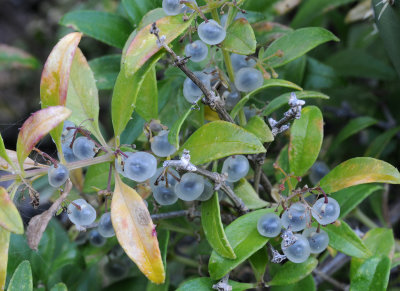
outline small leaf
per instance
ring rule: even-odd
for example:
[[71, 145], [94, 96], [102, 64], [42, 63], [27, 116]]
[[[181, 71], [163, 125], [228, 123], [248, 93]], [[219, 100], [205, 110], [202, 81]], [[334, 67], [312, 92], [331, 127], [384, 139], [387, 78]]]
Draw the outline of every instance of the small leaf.
[[361, 290], [370, 291], [383, 291], [387, 290], [389, 280], [390, 270], [390, 260], [387, 256], [377, 255], [366, 260], [358, 269], [351, 281], [350, 287], [350, 291], [357, 291]]
[[[23, 164], [23, 168], [25, 169], [34, 168], [47, 168], [50, 166], [42, 164], [41, 164], [27, 157], [24, 162]], [[18, 165], [18, 159], [17, 154], [15, 151], [9, 150], [6, 149], [6, 153], [8, 156], [12, 164], [17, 165]], [[7, 161], [0, 157], [0, 168], [2, 168], [2, 170], [11, 171], [12, 171], [11, 166]]]
[[267, 248], [261, 248], [260, 250], [255, 253], [249, 258], [249, 262], [252, 268], [257, 281], [258, 282], [263, 282], [264, 280], [263, 278], [266, 271], [266, 270], [269, 260]]
[[273, 286], [269, 289], [272, 291], [296, 291], [300, 290], [315, 291], [316, 289], [315, 283], [314, 279], [312, 275], [308, 275], [308, 276], [294, 284], [278, 286]]
[[7, 151], [5, 147], [3, 139], [0, 133], [0, 158], [2, 158], [10, 167], [15, 168], [15, 166], [13, 162], [8, 155]]
[[384, 188], [380, 185], [370, 184], [362, 184], [358, 185], [348, 188], [346, 188], [332, 194], [331, 193], [331, 197], [335, 199], [339, 203], [340, 207], [340, 218], [344, 217], [349, 213], [356, 207], [366, 198], [373, 193], [379, 190], [381, 190]]
[[0, 227], [0, 290], [5, 290], [6, 279], [8, 259], [9, 255], [8, 256], [10, 237], [10, 232]]
[[37, 69], [39, 66], [39, 62], [36, 58], [24, 51], [18, 48], [9, 46], [4, 44], [0, 44], [0, 70], [11, 68], [22, 68]]
[[[339, 39], [329, 31], [323, 28], [319, 27], [310, 27], [306, 28], [303, 28], [290, 32], [274, 41], [272, 44], [270, 44], [265, 52], [264, 58], [272, 57], [268, 61], [268, 65], [274, 68], [279, 67], [303, 55], [317, 46], [326, 42], [331, 41], [339, 41]], [[276, 57], [278, 56], [270, 57], [280, 50], [284, 53], [282, 57]]]
[[249, 182], [246, 179], [242, 178], [235, 186], [234, 191], [236, 195], [242, 199], [248, 209], [257, 209], [265, 207], [270, 205], [270, 203], [265, 201], [261, 199]]
[[219, 279], [228, 273], [243, 262], [260, 249], [268, 242], [268, 238], [262, 236], [258, 233], [257, 226], [258, 220], [265, 214], [273, 211], [273, 209], [262, 209], [244, 215], [232, 222], [225, 230], [226, 235], [236, 255], [236, 259], [233, 260], [225, 258], [219, 255], [214, 251], [212, 253], [209, 262], [209, 272], [212, 279]]
[[[256, 38], [258, 45], [268, 44], [288, 33], [293, 31], [293, 29], [289, 27], [276, 22], [266, 21], [262, 21], [260, 22], [255, 23], [251, 26], [253, 27]], [[259, 59], [263, 59], [261, 58], [264, 54], [265, 53], [257, 55]]]
[[158, 243], [157, 237], [154, 233], [155, 228], [147, 208], [142, 199], [136, 191], [122, 182], [118, 174], [115, 174], [115, 181], [116, 182], [111, 207], [111, 213], [112, 223], [114, 227], [118, 241], [127, 254], [136, 264], [145, 276], [151, 281], [157, 284], [162, 284], [165, 280], [165, 272]]
[[359, 117], [351, 120], [339, 133], [334, 140], [329, 150], [331, 151], [337, 148], [339, 144], [351, 136], [359, 132], [364, 129], [377, 123], [378, 122], [376, 119], [366, 116], [368, 117]]
[[63, 25], [74, 29], [105, 43], [118, 48], [122, 48], [128, 38], [132, 28], [129, 22], [124, 18], [116, 14], [97, 11], [82, 10], [80, 11], [73, 11], [68, 13], [63, 16], [59, 23]]
[[159, 53], [152, 58], [145, 64], [133, 75], [127, 77], [124, 70], [124, 66], [122, 66], [115, 85], [112, 97], [111, 110], [114, 133], [117, 139], [117, 144], [123, 130], [124, 130], [131, 117], [136, 105], [137, 97], [144, 80], [147, 73], [159, 59], [163, 53]]
[[259, 138], [259, 139], [262, 143], [271, 142], [274, 140], [274, 136], [272, 134], [271, 130], [262, 118], [256, 115], [249, 119], [247, 123], [244, 128], [248, 131], [252, 133]]
[[[289, 107], [288, 103], [290, 98], [291, 93], [285, 93], [275, 98], [270, 102], [267, 105], [262, 114], [264, 116], [268, 116], [272, 114], [275, 111], [285, 106]], [[326, 95], [322, 93], [313, 91], [301, 91], [299, 92], [295, 92], [297, 98], [302, 100], [311, 98], [315, 98], [328, 99], [330, 98]]]
[[24, 230], [23, 223], [20, 215], [16, 207], [13, 202], [10, 198], [6, 190], [2, 187], [0, 187], [0, 227], [1, 227], [11, 232], [18, 234], [23, 234]]
[[305, 262], [301, 263], [295, 263], [288, 261], [274, 274], [271, 280], [267, 284], [271, 286], [278, 285], [287, 285], [295, 283], [305, 278], [314, 270], [318, 263], [318, 260], [313, 257], [309, 257]]
[[333, 248], [343, 253], [353, 257], [362, 258], [367, 258], [371, 256], [371, 252], [364, 244], [354, 231], [350, 227], [349, 225], [342, 220], [340, 220], [340, 226], [338, 226], [331, 224], [323, 228], [327, 233], [329, 237], [329, 245]]
[[[203, 277], [199, 278], [191, 279], [182, 283], [176, 291], [186, 291], [190, 290], [203, 291], [210, 291], [214, 290], [212, 287], [216, 282], [210, 278], [206, 277]], [[228, 284], [232, 286], [232, 291], [243, 291], [255, 288], [255, 284], [247, 283], [242, 283], [229, 280]]]
[[290, 172], [294, 173], [295, 176], [304, 176], [317, 159], [321, 148], [323, 137], [323, 119], [321, 111], [316, 106], [309, 106], [302, 109], [301, 118], [294, 121], [293, 125], [290, 132], [289, 157]]
[[230, 113], [231, 117], [234, 119], [237, 115], [238, 113], [250, 99], [252, 96], [270, 87], [282, 87], [289, 88], [297, 90], [302, 90], [302, 88], [295, 84], [291, 82], [285, 80], [275, 79], [268, 79], [270, 80], [265, 80], [263, 86], [260, 87], [244, 96], [235, 106]]
[[52, 291], [68, 291], [67, 286], [63, 283], [61, 282], [56, 284], [49, 290]]
[[244, 55], [249, 55], [255, 53], [256, 47], [256, 41], [253, 29], [246, 18], [239, 18], [232, 23], [228, 28], [226, 32], [226, 37], [224, 41], [223, 41], [221, 45], [224, 50], [234, 53]]
[[[96, 192], [95, 188], [100, 189], [106, 189], [108, 182], [108, 176], [110, 167], [110, 163], [101, 163], [99, 164], [93, 165], [88, 167], [86, 172], [85, 177], [83, 188], [83, 192], [88, 193], [92, 193]], [[113, 175], [111, 178], [111, 186], [115, 184]]]
[[375, 158], [379, 158], [381, 154], [386, 147], [390, 141], [400, 130], [400, 126], [396, 127], [388, 130], [375, 138], [368, 147], [364, 155], [365, 156], [367, 156]]
[[118, 74], [120, 70], [121, 56], [120, 54], [114, 54], [112, 55], [108, 55], [93, 59], [88, 62], [92, 71], [93, 71], [94, 77], [96, 81], [96, 85], [99, 90], [104, 90], [111, 89], [114, 87]]
[[106, 143], [100, 131], [98, 122], [99, 108], [99, 99], [94, 76], [83, 54], [79, 48], [77, 48], [72, 64], [71, 68], [66, 107], [71, 109], [72, 113], [70, 119], [73, 122], [78, 125], [82, 124], [84, 122], [85, 127], [99, 140], [101, 144], [105, 146]]
[[33, 286], [32, 273], [30, 262], [25, 260], [21, 262], [15, 271], [10, 281], [7, 291], [28, 291], [33, 290]]
[[[124, 71], [127, 77], [132, 75], [142, 67], [152, 56], [158, 52], [161, 48], [157, 43], [155, 36], [149, 33], [152, 23], [150, 23], [139, 31], [130, 43], [126, 50], [125, 63], [123, 71]], [[184, 21], [182, 15], [170, 16], [164, 17], [156, 21], [157, 28], [159, 29], [159, 36], [165, 36], [164, 44], [169, 44], [189, 27], [193, 20], [195, 13], [187, 19], [189, 20]]]
[[390, 164], [383, 161], [372, 158], [364, 157], [358, 157], [346, 161], [337, 166], [320, 181], [320, 185], [327, 193], [336, 192], [340, 190], [354, 185], [378, 182], [380, 183], [399, 184], [400, 182], [400, 174], [398, 170]]
[[25, 160], [28, 156], [34, 147], [40, 140], [43, 137], [59, 124], [68, 118], [71, 114], [70, 110], [62, 106], [52, 106], [38, 111], [32, 114], [24, 123], [21, 128], [18, 136], [17, 145], [17, 155], [20, 167], [23, 169], [23, 165]]
[[136, 111], [141, 117], [147, 121], [158, 118], [158, 94], [156, 74], [155, 65], [153, 65], [146, 74], [144, 78], [143, 82], [138, 93], [136, 104]]
[[237, 258], [225, 234], [221, 219], [219, 201], [217, 192], [215, 192], [212, 198], [206, 201], [202, 202], [201, 209], [201, 220], [204, 232], [207, 240], [215, 252], [224, 257], [232, 259]]
[[154, 1], [138, 1], [126, 0], [122, 0], [122, 5], [124, 9], [128, 15], [130, 20], [136, 25], [138, 25], [141, 20], [146, 13], [151, 10], [158, 7], [157, 3]]
[[205, 163], [228, 156], [238, 154], [252, 154], [265, 152], [265, 149], [257, 137], [237, 125], [224, 121], [215, 121], [204, 125], [192, 134], [181, 148], [189, 150], [191, 157], [191, 162], [196, 165]]
[[168, 140], [171, 144], [175, 146], [176, 149], [179, 149], [179, 134], [182, 126], [184, 122], [188, 117], [193, 110], [192, 106], [190, 107], [189, 107], [185, 113], [177, 120], [175, 122], [171, 128], [168, 136]]

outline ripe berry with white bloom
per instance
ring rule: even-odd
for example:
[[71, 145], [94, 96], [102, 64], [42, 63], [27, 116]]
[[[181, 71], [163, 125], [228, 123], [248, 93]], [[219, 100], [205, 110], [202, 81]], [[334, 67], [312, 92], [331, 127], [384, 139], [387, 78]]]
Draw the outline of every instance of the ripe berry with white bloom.
[[290, 206], [282, 215], [282, 223], [283, 227], [287, 228], [290, 227], [290, 230], [294, 232], [302, 230], [306, 227], [307, 222], [311, 221], [310, 220], [310, 216], [306, 208], [302, 203], [298, 202]]
[[190, 57], [190, 60], [194, 62], [200, 62], [204, 60], [207, 57], [208, 53], [208, 48], [206, 44], [200, 40], [196, 40], [195, 42], [189, 43], [185, 46], [185, 53], [187, 57]]
[[235, 72], [239, 71], [242, 68], [248, 67], [252, 68], [256, 65], [256, 61], [253, 59], [248, 57], [248, 56], [236, 54], [232, 53], [231, 56], [232, 65]]
[[89, 242], [94, 246], [99, 247], [103, 246], [106, 242], [106, 241], [105, 237], [102, 236], [97, 229], [94, 229], [90, 231], [89, 236]]
[[56, 168], [53, 164], [48, 170], [48, 178], [49, 184], [53, 187], [57, 188], [63, 185], [69, 177], [69, 172], [68, 168], [61, 164], [58, 164]]
[[163, 0], [162, 3], [162, 7], [163, 9], [166, 14], [171, 16], [180, 14], [184, 8], [185, 5], [181, 4], [180, 1], [181, 0]]
[[231, 182], [235, 182], [246, 176], [249, 170], [249, 163], [247, 159], [247, 158], [242, 155], [236, 155], [228, 158], [224, 161], [222, 169], [222, 173], [226, 173], [228, 176], [226, 180], [226, 181]]
[[285, 254], [288, 260], [293, 262], [296, 263], [301, 263], [307, 260], [311, 252], [309, 243], [307, 239], [299, 234], [295, 234], [296, 241], [291, 245], [285, 248], [284, 245], [283, 240], [281, 245], [283, 253]]
[[161, 130], [158, 135], [154, 137], [151, 143], [151, 149], [154, 154], [160, 157], [166, 157], [171, 155], [175, 153], [177, 151], [176, 150], [175, 146], [170, 143], [169, 144], [168, 137], [169, 131], [165, 130]]
[[204, 178], [198, 174], [192, 173], [191, 174], [190, 172], [183, 175], [180, 182], [175, 186], [175, 191], [178, 197], [183, 200], [186, 201], [192, 201], [198, 199], [199, 197], [202, 193], [204, 189]]
[[[189, 78], [187, 77], [184, 82], [183, 89], [183, 94], [186, 100], [192, 103], [197, 101], [199, 97], [200, 97], [204, 94], [203, 93], [199, 87]], [[194, 74], [204, 85], [208, 90], [211, 90], [210, 79], [208, 75], [203, 72], [199, 71], [195, 71]]]
[[125, 160], [124, 171], [128, 178], [137, 182], [143, 182], [148, 179], [152, 177], [155, 173], [157, 169], [157, 162], [156, 158], [152, 155], [148, 153], [144, 152], [136, 152], [129, 156], [129, 158]]
[[[155, 175], [150, 179], [150, 187], [152, 188], [153, 194], [154, 199], [161, 205], [171, 205], [175, 203], [178, 199], [178, 197], [175, 192], [175, 185], [179, 182], [176, 180], [180, 178], [179, 173], [173, 169], [169, 168], [168, 173], [166, 179], [158, 179], [165, 168], [158, 168]], [[166, 186], [168, 181], [168, 187]]]
[[75, 127], [75, 124], [70, 121], [66, 120], [67, 121], [64, 121], [63, 129], [61, 137], [61, 142], [64, 143], [71, 143], [72, 140], [74, 135], [75, 130], [73, 129], [68, 129], [66, 128]]
[[95, 154], [95, 143], [91, 140], [86, 137], [79, 137], [74, 141], [72, 149], [74, 154], [78, 159], [83, 160], [93, 158]]
[[209, 45], [215, 45], [220, 43], [224, 40], [226, 36], [226, 32], [224, 28], [214, 20], [209, 20], [201, 23], [198, 27], [198, 34], [201, 40], [205, 43]]
[[262, 73], [258, 70], [253, 68], [245, 67], [237, 71], [235, 78], [235, 86], [239, 91], [244, 92], [250, 92], [262, 86], [263, 84], [263, 77]]
[[205, 180], [204, 183], [204, 189], [202, 193], [198, 198], [197, 200], [202, 201], [206, 201], [210, 199], [213, 196], [214, 192], [214, 187], [212, 183], [208, 180]]
[[83, 199], [78, 199], [70, 203], [67, 209], [67, 213], [70, 220], [70, 221], [76, 225], [81, 226], [86, 226], [91, 224], [95, 221], [96, 217], [96, 212], [94, 208]]
[[104, 237], [111, 237], [115, 235], [115, 232], [112, 223], [111, 218], [111, 214], [112, 213], [108, 212], [106, 213], [105, 213], [101, 216], [98, 227], [98, 232]]
[[312, 208], [312, 215], [320, 224], [325, 225], [332, 223], [337, 220], [340, 214], [340, 207], [338, 203], [334, 198], [328, 197], [328, 203], [325, 203], [325, 198], [321, 198], [316, 201]]
[[282, 223], [280, 218], [274, 213], [268, 213], [261, 217], [258, 222], [257, 227], [258, 231], [262, 236], [269, 237], [275, 237], [279, 235], [281, 231], [282, 227]]
[[314, 227], [306, 229], [305, 229], [302, 234], [307, 239], [309, 243], [311, 252], [312, 254], [316, 254], [320, 253], [326, 249], [329, 243], [329, 237], [327, 233], [323, 230], [319, 230], [319, 232], [316, 231], [318, 230]]

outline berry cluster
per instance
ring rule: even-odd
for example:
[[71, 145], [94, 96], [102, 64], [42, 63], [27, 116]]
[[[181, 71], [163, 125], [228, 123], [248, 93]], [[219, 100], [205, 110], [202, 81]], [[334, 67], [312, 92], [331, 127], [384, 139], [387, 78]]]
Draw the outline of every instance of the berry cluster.
[[[319, 254], [327, 248], [329, 242], [329, 238], [326, 232], [319, 228], [311, 227], [307, 228], [311, 223], [311, 216], [321, 225], [326, 225], [332, 223], [337, 220], [340, 214], [340, 207], [336, 200], [332, 198], [325, 197], [318, 199], [311, 208], [306, 202], [296, 202], [286, 209], [280, 217], [274, 213], [268, 213], [260, 218], [257, 225], [258, 232], [263, 236], [273, 238], [281, 234], [282, 238], [281, 247], [283, 252], [287, 259], [295, 263], [301, 263], [307, 260], [310, 254]], [[299, 231], [303, 231], [302, 234], [294, 233]]]

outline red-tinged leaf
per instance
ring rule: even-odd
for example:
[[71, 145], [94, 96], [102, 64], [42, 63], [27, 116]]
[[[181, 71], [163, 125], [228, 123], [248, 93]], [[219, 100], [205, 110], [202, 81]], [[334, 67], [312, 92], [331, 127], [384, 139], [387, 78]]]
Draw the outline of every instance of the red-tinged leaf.
[[19, 133], [17, 143], [17, 156], [20, 167], [23, 169], [23, 165], [25, 160], [28, 156], [32, 150], [35, 145], [39, 142], [41, 138], [47, 134], [54, 128], [69, 117], [71, 115], [71, 111], [67, 108], [63, 106], [53, 106], [38, 111], [31, 115], [24, 123]]
[[18, 48], [9, 46], [8, 45], [0, 44], [0, 70], [4, 69], [13, 68], [23, 68], [36, 69], [39, 67], [39, 63], [37, 59], [31, 55], [24, 51]]
[[118, 174], [115, 177], [115, 188], [112, 200], [111, 209], [111, 214], [112, 222], [118, 241], [129, 257], [135, 262], [138, 267], [146, 277], [154, 283], [159, 284], [165, 282], [165, 272], [162, 260], [154, 224], [153, 223], [147, 208], [139, 194], [133, 189], [122, 182]]
[[0, 227], [1, 227], [7, 230], [21, 235], [24, 231], [23, 223], [20, 215], [16, 207], [13, 202], [10, 198], [5, 188], [0, 187]]
[[[134, 74], [145, 62], [162, 48], [157, 44], [156, 37], [152, 34], [150, 34], [152, 23], [151, 23], [139, 30], [127, 48], [125, 59], [125, 72], [127, 76]], [[182, 15], [178, 15], [174, 16], [170, 16], [164, 17], [156, 21], [156, 24], [159, 30], [159, 36], [165, 36], [164, 44], [168, 44], [178, 37], [182, 33], [187, 29], [194, 19], [193, 14], [189, 19], [184, 22]]]
[[10, 237], [10, 232], [0, 227], [0, 290], [5, 290], [6, 277], [7, 273], [8, 253]]
[[[12, 172], [14, 171], [12, 164], [16, 165], [18, 164], [18, 160], [17, 153], [14, 151], [10, 150], [6, 150], [6, 154], [7, 154], [11, 164], [7, 161], [4, 159], [0, 157], [0, 166], [1, 170]], [[46, 168], [49, 166], [47, 165], [41, 164], [36, 162], [28, 157], [24, 160], [23, 166], [24, 170], [31, 168]]]
[[337, 166], [320, 181], [320, 185], [326, 192], [331, 193], [336, 192], [340, 190], [354, 185], [372, 183], [376, 182], [394, 184], [400, 184], [400, 174], [398, 170], [388, 163], [377, 159], [365, 157], [358, 157], [346, 161]]

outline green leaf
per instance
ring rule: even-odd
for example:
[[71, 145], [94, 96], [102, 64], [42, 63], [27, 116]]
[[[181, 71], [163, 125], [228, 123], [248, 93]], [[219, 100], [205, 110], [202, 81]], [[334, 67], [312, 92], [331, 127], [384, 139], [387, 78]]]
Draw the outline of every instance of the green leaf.
[[127, 77], [123, 66], [117, 78], [112, 97], [111, 107], [112, 121], [115, 135], [117, 140], [117, 144], [119, 143], [120, 135], [125, 128], [131, 116], [136, 105], [136, 101], [139, 91], [147, 73], [149, 71], [162, 55], [162, 53], [159, 53], [152, 58], [147, 62], [134, 74]]
[[[105, 190], [107, 187], [110, 164], [108, 163], [103, 163], [94, 165], [88, 167], [85, 177], [84, 183], [83, 192], [88, 193], [93, 193], [97, 192], [96, 188]], [[112, 175], [111, 181], [111, 185], [114, 185], [115, 181], [114, 180], [114, 175]]]
[[239, 18], [232, 23], [228, 28], [226, 32], [226, 37], [221, 45], [224, 50], [234, 53], [244, 55], [249, 55], [255, 53], [256, 47], [256, 39], [252, 28], [247, 19], [243, 18]]
[[371, 143], [367, 149], [364, 155], [365, 156], [367, 156], [375, 158], [379, 158], [381, 154], [386, 147], [390, 141], [400, 130], [400, 126], [396, 127], [388, 130], [375, 138]]
[[302, 109], [301, 118], [294, 121], [293, 125], [290, 132], [289, 157], [290, 172], [294, 173], [295, 176], [304, 176], [317, 159], [321, 148], [323, 137], [323, 119], [322, 114], [318, 107], [313, 106], [309, 106]]
[[329, 237], [329, 245], [333, 248], [343, 253], [353, 257], [362, 258], [367, 258], [371, 256], [371, 252], [364, 244], [354, 231], [350, 227], [349, 225], [342, 220], [340, 220], [340, 225], [338, 226], [332, 224], [328, 225], [323, 228], [327, 233]]
[[341, 79], [337, 75], [333, 68], [313, 58], [307, 56], [307, 60], [306, 71], [304, 82], [304, 87], [310, 89], [318, 89], [316, 90], [327, 88], [331, 88], [342, 84]]
[[[186, 281], [182, 283], [176, 291], [186, 291], [190, 290], [203, 291], [211, 291], [215, 290], [212, 287], [216, 282], [210, 278], [206, 277], [201, 277], [203, 278], [197, 278]], [[247, 283], [242, 283], [229, 280], [228, 284], [232, 286], [232, 291], [242, 291], [250, 289], [255, 287], [255, 284]]]
[[390, 270], [390, 260], [387, 256], [378, 255], [370, 258], [365, 261], [358, 269], [351, 281], [350, 287], [350, 291], [357, 291], [361, 290], [368, 291], [383, 291], [387, 290], [389, 280]]
[[349, 213], [357, 206], [366, 198], [373, 193], [384, 188], [380, 185], [372, 184], [362, 184], [343, 189], [335, 193], [331, 194], [331, 197], [335, 199], [339, 203], [340, 207], [340, 218], [344, 217]]
[[233, 260], [225, 258], [219, 255], [214, 251], [212, 253], [209, 262], [209, 272], [212, 279], [219, 279], [221, 278], [247, 259], [253, 254], [264, 246], [268, 242], [268, 238], [262, 236], [258, 233], [257, 226], [259, 218], [265, 214], [273, 211], [273, 209], [262, 209], [244, 215], [232, 222], [225, 230], [226, 235], [236, 255], [236, 259]]
[[122, 0], [122, 4], [124, 9], [128, 15], [131, 21], [136, 25], [138, 25], [141, 20], [146, 13], [151, 10], [158, 7], [159, 3], [156, 3], [160, 1], [149, 0], [145, 1], [126, 0]]
[[[398, 5], [377, 5], [381, 0], [373, 0], [371, 5], [374, 11], [375, 19], [378, 29], [380, 35], [383, 42], [385, 48], [393, 64], [396, 69], [398, 75], [400, 76], [400, 57], [398, 53], [398, 49], [400, 46], [400, 38], [398, 33], [400, 30], [400, 9]], [[379, 19], [380, 13], [381, 15]]]
[[242, 199], [248, 209], [257, 209], [265, 207], [270, 205], [270, 203], [265, 201], [261, 199], [249, 182], [246, 179], [242, 178], [235, 186], [234, 191], [236, 195]]
[[51, 288], [50, 291], [68, 291], [67, 287], [64, 283], [60, 282], [61, 283], [58, 283]]
[[[319, 27], [310, 27], [306, 28], [302, 28], [289, 33], [274, 41], [267, 49], [264, 54], [264, 58], [270, 57], [272, 58], [268, 60], [268, 65], [274, 68], [279, 67], [305, 54], [317, 46], [326, 42], [331, 41], [339, 41], [339, 39], [329, 31], [323, 28]], [[283, 53], [282, 57], [271, 56], [275, 54], [280, 49]]]
[[71, 67], [66, 106], [71, 109], [72, 113], [69, 119], [77, 125], [83, 124], [98, 140], [105, 147], [106, 143], [100, 131], [98, 122], [99, 108], [99, 99], [94, 76], [84, 56], [79, 48], [77, 48]]
[[359, 117], [351, 120], [339, 133], [334, 140], [330, 148], [330, 152], [331, 151], [337, 148], [339, 144], [351, 136], [366, 128], [375, 124], [378, 122], [376, 119], [366, 116], [368, 117]]
[[179, 149], [179, 134], [182, 126], [184, 122], [188, 117], [193, 110], [194, 110], [192, 106], [190, 106], [184, 114], [180, 116], [181, 117], [177, 120], [175, 122], [171, 128], [168, 137], [168, 141], [173, 145], [174, 145], [177, 150]]
[[8, 164], [14, 168], [16, 167], [10, 158], [7, 153], [7, 151], [5, 147], [3, 139], [0, 133], [0, 157], [4, 159]]
[[0, 70], [11, 68], [22, 68], [37, 69], [39, 66], [39, 62], [36, 58], [22, 50], [15, 47], [7, 46], [9, 45], [0, 44]]
[[17, 209], [12, 200], [9, 196], [5, 188], [0, 187], [0, 227], [1, 227], [11, 232], [19, 234], [24, 234], [24, 228], [22, 220], [18, 210]]
[[106, 90], [111, 89], [114, 87], [118, 74], [120, 70], [121, 56], [120, 54], [114, 54], [112, 55], [108, 55], [93, 59], [89, 63], [91, 70], [93, 71], [94, 77], [96, 81], [96, 85], [99, 90]]
[[236, 256], [225, 234], [221, 219], [219, 201], [217, 192], [215, 192], [212, 198], [206, 201], [202, 202], [201, 209], [201, 220], [204, 232], [207, 239], [209, 243], [215, 252], [224, 257], [235, 260]]
[[262, 118], [256, 115], [251, 118], [250, 119], [247, 123], [244, 128], [248, 131], [252, 133], [259, 138], [259, 139], [262, 143], [271, 142], [274, 140], [274, 136], [272, 134], [271, 130]]
[[295, 263], [288, 261], [274, 274], [271, 280], [267, 284], [271, 286], [276, 285], [287, 285], [295, 283], [305, 278], [314, 270], [318, 263], [317, 259], [313, 257], [309, 257], [305, 262], [301, 263]]
[[289, 27], [276, 22], [266, 21], [263, 21], [255, 23], [251, 26], [253, 27], [256, 38], [258, 45], [262, 45], [270, 43], [288, 33], [293, 31], [293, 29]]
[[257, 281], [258, 282], [264, 282], [264, 279], [263, 279], [269, 259], [268, 254], [267, 248], [261, 248], [249, 258], [249, 262], [252, 268]]
[[[132, 75], [137, 71], [155, 54], [162, 48], [157, 44], [155, 36], [149, 33], [152, 25], [152, 22], [138, 31], [127, 47], [125, 59], [125, 65], [123, 66], [123, 70], [127, 77]], [[195, 12], [188, 20], [184, 21], [182, 15], [170, 16], [164, 17], [156, 21], [156, 24], [159, 30], [159, 36], [165, 36], [164, 44], [169, 44], [189, 27], [195, 17], [194, 18]]]
[[7, 291], [22, 291], [20, 290], [26, 291], [33, 290], [32, 270], [29, 261], [22, 261], [15, 271], [10, 281]]
[[299, 281], [294, 284], [279, 286], [272, 286], [270, 290], [273, 291], [296, 291], [300, 290], [315, 291], [316, 289], [315, 282], [312, 276], [313, 275], [309, 275], [303, 279]]
[[364, 157], [359, 157], [350, 159], [340, 164], [330, 172], [320, 181], [320, 185], [326, 193], [336, 192], [340, 190], [354, 185], [378, 182], [380, 183], [399, 184], [400, 182], [400, 172], [394, 167], [386, 162], [372, 158]]
[[78, 11], [73, 11], [66, 14], [62, 17], [59, 23], [65, 26], [70, 27], [85, 34], [109, 45], [119, 48], [123, 48], [125, 43], [129, 36], [132, 30], [130, 23], [124, 18], [116, 14], [91, 10], [82, 10]]
[[158, 118], [158, 94], [156, 74], [155, 65], [153, 65], [151, 69], [147, 72], [145, 76], [137, 97], [136, 106], [136, 111], [141, 117], [147, 121]]
[[345, 50], [341, 50], [336, 53], [332, 55], [326, 60], [326, 64], [332, 67], [339, 75], [347, 77], [366, 78], [371, 78], [383, 80], [393, 80], [396, 76], [395, 72], [391, 67], [380, 60], [380, 59], [373, 56], [360, 49], [349, 49]]
[[[281, 108], [281, 107], [288, 106], [288, 102], [290, 98], [291, 93], [285, 93], [275, 98], [270, 102], [267, 105], [262, 114], [264, 116], [268, 116], [272, 114], [275, 111]], [[295, 92], [298, 99], [302, 99], [302, 100], [310, 98], [315, 98], [328, 99], [330, 98], [326, 95], [320, 92], [310, 91], [298, 91], [300, 92]]]
[[4, 290], [5, 288], [7, 271], [8, 257], [10, 237], [10, 232], [0, 227], [0, 290]]
[[260, 87], [244, 96], [235, 106], [230, 113], [231, 117], [235, 118], [238, 113], [250, 99], [252, 96], [270, 87], [284, 87], [293, 89], [298, 90], [302, 90], [302, 88], [295, 84], [291, 82], [285, 80], [275, 79], [268, 79], [270, 80], [265, 80], [263, 86]]
[[265, 152], [265, 149], [257, 137], [237, 125], [224, 121], [215, 121], [204, 125], [194, 132], [187, 140], [181, 148], [189, 150], [191, 157], [191, 162], [196, 165], [205, 163], [228, 156], [239, 154], [252, 154]]

